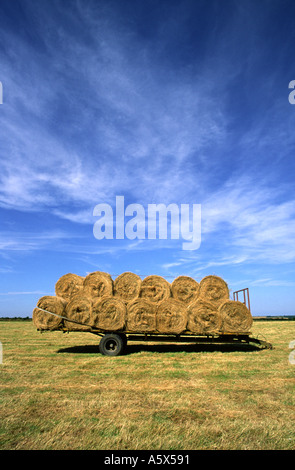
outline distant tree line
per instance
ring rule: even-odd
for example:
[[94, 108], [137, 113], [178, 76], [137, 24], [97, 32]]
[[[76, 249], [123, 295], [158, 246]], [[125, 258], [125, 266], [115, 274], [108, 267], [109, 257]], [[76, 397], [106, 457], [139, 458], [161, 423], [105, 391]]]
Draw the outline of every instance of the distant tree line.
[[0, 317], [0, 321], [31, 321], [32, 319], [33, 318], [26, 316], [28, 317]]
[[258, 317], [253, 316], [253, 320], [256, 321], [283, 321], [281, 320], [288, 321], [293, 321], [295, 320], [295, 316], [293, 315], [286, 315], [284, 316], [256, 316]]

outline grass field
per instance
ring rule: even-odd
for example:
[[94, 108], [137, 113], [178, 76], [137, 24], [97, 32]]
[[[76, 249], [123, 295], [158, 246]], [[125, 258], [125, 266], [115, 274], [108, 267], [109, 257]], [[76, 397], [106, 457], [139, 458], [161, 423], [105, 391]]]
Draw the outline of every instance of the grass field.
[[3, 346], [3, 360], [0, 366], [1, 388], [1, 413], [0, 450], [32, 449], [65, 450], [79, 449], [138, 450], [244, 449], [261, 450], [278, 449], [289, 450], [295, 448], [295, 365], [289, 362], [289, 343], [295, 339], [295, 321], [254, 322], [253, 335], [261, 334], [274, 345], [274, 350], [258, 350], [248, 346], [242, 348], [225, 346], [161, 345], [131, 343], [125, 356], [111, 357], [99, 355], [97, 347], [98, 338], [90, 333], [74, 333], [48, 332], [40, 335], [30, 321], [2, 322], [0, 324], [0, 340]]

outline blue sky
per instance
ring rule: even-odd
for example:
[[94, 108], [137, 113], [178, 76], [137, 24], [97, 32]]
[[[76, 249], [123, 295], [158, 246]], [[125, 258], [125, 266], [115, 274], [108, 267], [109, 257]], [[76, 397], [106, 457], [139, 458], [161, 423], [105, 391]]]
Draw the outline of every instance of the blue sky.
[[[183, 273], [199, 280], [210, 273], [224, 277], [232, 291], [249, 286], [253, 315], [295, 314], [295, 206], [294, 202], [295, 150], [295, 106], [289, 103], [289, 82], [295, 79], [294, 45], [295, 41], [295, 4], [293, 0], [196, 0], [192, 1], [78, 0], [0, 0], [0, 79], [3, 89], [3, 101], [0, 108], [0, 316], [30, 316], [39, 296], [52, 294], [58, 278], [68, 272], [84, 275], [95, 270], [107, 271], [115, 276], [125, 271], [132, 271], [142, 275], [159, 274], [170, 280]], [[197, 251], [182, 250], [182, 240], [129, 240], [97, 240], [93, 233], [95, 205], [102, 203], [113, 205], [118, 195], [124, 196], [126, 204], [202, 204], [202, 243]]]

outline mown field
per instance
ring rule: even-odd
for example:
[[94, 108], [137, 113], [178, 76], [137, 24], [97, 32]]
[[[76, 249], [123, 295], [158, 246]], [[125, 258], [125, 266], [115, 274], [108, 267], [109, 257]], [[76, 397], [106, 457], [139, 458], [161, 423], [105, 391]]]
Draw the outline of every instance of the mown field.
[[252, 347], [207, 346], [131, 343], [126, 354], [118, 357], [108, 357], [100, 355], [97, 348], [98, 338], [90, 333], [72, 333], [50, 332], [39, 334], [30, 321], [1, 321], [0, 326], [0, 340], [3, 346], [3, 359], [0, 365], [1, 399], [0, 450], [32, 449], [55, 450], [89, 449], [120, 450], [185, 450], [212, 449], [291, 450], [295, 448], [295, 364], [289, 363], [289, 343], [295, 339], [295, 321], [270, 321], [254, 322], [253, 335], [261, 335], [275, 346], [273, 350], [258, 350]]

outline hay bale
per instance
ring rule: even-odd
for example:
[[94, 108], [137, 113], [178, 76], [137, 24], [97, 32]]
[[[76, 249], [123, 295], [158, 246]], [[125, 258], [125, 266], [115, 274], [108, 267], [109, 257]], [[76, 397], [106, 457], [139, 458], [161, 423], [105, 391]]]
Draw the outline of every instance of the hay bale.
[[150, 275], [143, 280], [141, 284], [140, 297], [155, 303], [157, 303], [167, 299], [171, 296], [171, 290], [170, 285], [163, 277], [156, 275]]
[[128, 303], [127, 308], [127, 321], [126, 330], [132, 332], [156, 332], [156, 308], [154, 303], [148, 300], [143, 298], [139, 298]]
[[73, 297], [71, 299], [66, 306], [65, 311], [65, 315], [69, 320], [73, 320], [82, 324], [78, 324], [65, 320], [64, 323], [66, 328], [71, 331], [90, 331], [92, 323], [92, 299], [86, 296], [82, 293], [83, 294], [77, 294]]
[[188, 330], [194, 334], [205, 335], [218, 334], [221, 330], [221, 316], [217, 310], [216, 305], [213, 303], [202, 299], [198, 299], [190, 304], [187, 309], [188, 313]]
[[111, 296], [113, 293], [113, 282], [111, 277], [108, 273], [97, 271], [89, 274], [85, 277], [83, 284], [83, 290], [86, 296], [93, 298], [100, 298], [107, 296]]
[[221, 278], [214, 275], [210, 275], [203, 278], [200, 283], [199, 294], [199, 298], [214, 303], [218, 306], [225, 301], [229, 299], [229, 290], [226, 282]]
[[114, 296], [115, 296], [126, 302], [129, 302], [135, 299], [137, 299], [140, 293], [141, 283], [141, 278], [137, 275], [130, 272], [126, 272], [121, 274], [115, 279], [114, 284]]
[[108, 331], [113, 331], [125, 329], [124, 328], [126, 320], [126, 308], [125, 304], [121, 299], [114, 297], [105, 297], [101, 299], [98, 298], [94, 301], [92, 310], [93, 314], [93, 324], [96, 328]]
[[220, 314], [222, 321], [222, 329], [223, 333], [233, 333], [240, 334], [249, 333], [252, 326], [253, 320], [252, 316], [249, 310], [246, 305], [239, 301], [227, 300], [219, 306], [218, 310]]
[[83, 282], [84, 278], [75, 274], [69, 273], [64, 275], [59, 279], [55, 285], [55, 290], [56, 296], [61, 297], [68, 301], [75, 295], [80, 293], [83, 288]]
[[172, 298], [163, 301], [158, 304], [156, 314], [156, 323], [157, 329], [159, 333], [175, 334], [179, 334], [183, 332], [186, 328], [187, 324], [187, 309], [184, 303]]
[[174, 298], [187, 304], [191, 303], [198, 297], [199, 291], [199, 283], [192, 278], [188, 276], [179, 276], [172, 282], [171, 286], [172, 294]]
[[[53, 330], [58, 329], [62, 322], [62, 319], [56, 316], [42, 311], [37, 308], [34, 308], [33, 313], [32, 320], [37, 329], [44, 330]], [[36, 306], [41, 308], [62, 316], [64, 315], [64, 310], [66, 305], [66, 301], [60, 297], [52, 296], [44, 296], [39, 299]]]

